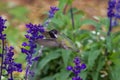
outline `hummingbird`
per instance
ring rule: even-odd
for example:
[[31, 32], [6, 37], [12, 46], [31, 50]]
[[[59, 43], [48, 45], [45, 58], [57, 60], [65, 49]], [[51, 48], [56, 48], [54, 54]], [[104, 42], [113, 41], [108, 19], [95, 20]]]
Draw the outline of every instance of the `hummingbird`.
[[41, 45], [49, 47], [58, 47], [69, 50], [72, 50], [76, 52], [79, 52], [79, 50], [77, 50], [76, 46], [75, 46], [71, 40], [72, 39], [70, 39], [66, 36], [62, 34], [61, 34], [55, 29], [53, 29], [49, 31], [44, 31], [46, 32], [42, 33], [45, 37], [45, 39], [40, 39], [36, 40], [36, 44], [37, 42], [40, 46]]

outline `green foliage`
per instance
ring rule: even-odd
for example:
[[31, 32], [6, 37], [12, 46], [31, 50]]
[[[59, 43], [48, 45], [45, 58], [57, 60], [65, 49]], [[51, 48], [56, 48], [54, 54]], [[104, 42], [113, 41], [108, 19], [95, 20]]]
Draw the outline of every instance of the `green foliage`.
[[115, 65], [111, 67], [109, 67], [110, 79], [111, 80], [119, 80], [120, 78], [119, 74], [120, 70], [120, 65]]
[[[38, 62], [34, 63], [33, 67], [32, 68], [35, 72], [35, 77], [30, 77], [30, 79], [28, 80], [71, 80], [72, 75], [73, 76], [70, 72], [66, 70], [66, 67], [69, 65], [74, 65], [72, 60], [73, 60], [74, 57], [77, 56], [81, 57], [81, 61], [87, 65], [87, 66], [86, 70], [82, 71], [80, 74], [80, 75], [83, 79], [84, 80], [119, 80], [120, 78], [120, 41], [120, 32], [113, 33], [112, 32], [110, 36], [107, 36], [107, 32], [106, 32], [102, 30], [102, 25], [107, 31], [109, 24], [109, 22], [107, 18], [98, 18], [100, 19], [99, 21], [95, 21], [91, 19], [84, 19], [82, 18], [86, 16], [85, 15], [84, 11], [75, 9], [73, 9], [74, 15], [75, 24], [75, 28], [73, 31], [70, 13], [70, 11], [66, 12], [66, 14], [63, 14], [63, 11], [66, 4], [69, 4], [69, 6], [71, 5], [73, 0], [59, 0], [59, 7], [60, 9], [52, 20], [48, 27], [48, 30], [55, 29], [59, 30], [60, 33], [65, 35], [72, 40], [73, 44], [81, 51], [77, 53], [71, 50], [67, 50], [59, 48], [44, 48], [42, 54], [42, 55]], [[18, 49], [17, 45], [19, 45], [24, 41], [25, 41], [23, 37], [24, 32], [22, 33], [18, 32], [20, 31], [14, 27], [12, 29], [10, 25], [6, 31], [5, 33], [7, 34], [7, 39], [10, 44], [17, 47], [14, 48]], [[11, 8], [12, 9], [8, 10], [8, 13], [10, 13], [10, 15], [14, 16], [15, 19], [23, 20], [23, 22], [26, 18], [25, 15], [28, 12], [26, 8], [18, 6], [19, 7]], [[88, 24], [95, 26], [96, 30], [92, 31], [84, 30], [80, 30], [80, 27]], [[16, 58], [17, 63], [18, 62], [24, 62], [23, 65], [25, 62], [25, 55], [21, 54]], [[101, 73], [101, 71], [105, 72], [108, 74], [106, 76], [105, 73]], [[106, 54], [106, 50], [109, 54], [108, 55], [104, 55]], [[79, 12], [79, 14], [75, 14], [75, 12]], [[3, 8], [0, 10], [5, 10], [5, 8]], [[5, 4], [1, 5], [0, 6], [0, 7], [4, 5]]]
[[62, 51], [62, 56], [65, 68], [67, 67], [71, 53], [73, 53], [71, 51], [63, 50]]
[[[95, 21], [90, 19], [86, 19], [84, 20], [78, 21], [78, 19], [81, 19], [84, 14], [74, 15], [77, 25], [76, 23], [75, 30], [72, 29], [72, 25], [71, 23], [70, 16], [68, 13], [64, 15], [64, 13], [63, 15], [61, 10], [59, 13], [57, 13], [55, 17], [52, 21], [50, 25], [54, 25], [51, 29], [54, 27], [54, 28], [59, 30], [62, 33], [66, 34], [74, 43], [79, 49], [80, 47], [80, 54], [78, 51], [78, 53], [65, 50], [62, 50], [58, 48], [55, 50], [51, 49], [49, 53], [52, 57], [54, 52], [55, 54], [57, 49], [58, 51], [59, 49], [59, 54], [60, 56], [54, 59], [51, 59], [51, 61], [55, 61], [54, 65], [54, 70], [51, 71], [57, 71], [53, 73], [52, 72], [52, 76], [49, 72], [50, 67], [53, 66], [52, 64], [46, 63], [48, 64], [45, 64], [50, 66], [46, 66], [47, 70], [43, 68], [41, 69], [47, 72], [48, 77], [44, 76], [43, 80], [48, 80], [49, 78], [55, 80], [71, 80], [71, 73], [70, 73], [64, 68], [68, 65], [73, 64], [72, 59], [73, 61], [74, 56], [80, 56], [83, 62], [86, 63], [87, 67], [87, 69], [81, 72], [80, 75], [83, 79], [84, 80], [115, 80], [119, 79], [119, 72], [117, 72], [119, 69], [120, 65], [116, 65], [112, 66], [112, 64], [120, 64], [119, 62], [120, 58], [119, 60], [120, 53], [119, 55], [120, 50], [118, 46], [120, 45], [119, 43], [120, 37], [119, 33], [111, 33], [111, 36], [107, 36], [107, 32], [103, 32], [102, 29], [102, 27], [103, 25], [108, 27], [108, 20], [106, 19], [100, 18], [100, 21], [98, 22]], [[95, 26], [96, 30], [94, 31], [82, 30], [78, 29], [83, 25], [86, 25], [84, 24], [89, 24]], [[106, 49], [109, 53], [107, 57], [105, 54], [106, 54]], [[105, 73], [101, 73], [102, 71], [107, 73], [109, 75], [105, 75]], [[40, 61], [41, 63], [44, 59], [46, 61], [45, 57]], [[75, 39], [73, 38], [73, 34], [75, 34]], [[109, 60], [112, 63], [108, 65]], [[61, 65], [60, 65], [58, 66], [58, 63], [59, 61]], [[58, 68], [55, 67], [55, 66], [57, 63]], [[52, 50], [53, 53], [52, 53], [51, 53]], [[45, 56], [47, 56], [46, 54]], [[41, 72], [42, 74], [42, 71]], [[103, 76], [105, 77], [102, 77]]]
[[[59, 32], [64, 34], [71, 39], [76, 47], [80, 49], [80, 52], [76, 53], [76, 52], [70, 50], [66, 50], [59, 48], [48, 48], [44, 49], [42, 54], [43, 54], [41, 58], [37, 64], [37, 67], [35, 68], [36, 74], [37, 72], [36, 79], [37, 80], [71, 80], [72, 74], [66, 70], [66, 66], [70, 65], [74, 65], [72, 61], [75, 56], [77, 56], [81, 57], [82, 62], [84, 62], [87, 66], [86, 70], [82, 71], [80, 74], [80, 75], [83, 79], [84, 80], [118, 80], [119, 78], [119, 72], [120, 62], [119, 64], [120, 58], [120, 48], [119, 50], [120, 42], [119, 44], [120, 37], [119, 32], [117, 33], [111, 33], [111, 35], [109, 36], [107, 36], [107, 32], [105, 32], [102, 30], [102, 26], [105, 26], [106, 29], [108, 29], [108, 23], [109, 23], [108, 19], [104, 18], [98, 18], [101, 20], [98, 22], [91, 19], [82, 19], [83, 16], [84, 18], [85, 13], [80, 13], [76, 15], [74, 15], [75, 21], [75, 29], [73, 30], [72, 26], [70, 13], [63, 14], [63, 10], [65, 3], [61, 0], [60, 6], [60, 10], [55, 16], [55, 17], [49, 25], [48, 29], [55, 29], [59, 30]], [[90, 25], [88, 24], [95, 26], [96, 30], [92, 31], [84, 30], [80, 30], [80, 27], [87, 24]], [[106, 52], [110, 53], [106, 56]], [[79, 11], [76, 9], [72, 10], [75, 11]], [[112, 63], [108, 64], [109, 60]], [[101, 72], [106, 72], [106, 74], [104, 73]]]

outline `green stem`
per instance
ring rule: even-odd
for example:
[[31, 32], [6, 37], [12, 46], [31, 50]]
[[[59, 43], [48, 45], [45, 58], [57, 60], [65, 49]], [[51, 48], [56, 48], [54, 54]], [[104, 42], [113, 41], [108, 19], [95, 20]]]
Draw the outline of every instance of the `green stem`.
[[4, 54], [4, 40], [2, 40], [2, 49], [1, 60], [0, 73], [0, 80], [1, 80], [2, 74], [3, 61], [4, 56], [3, 58]]

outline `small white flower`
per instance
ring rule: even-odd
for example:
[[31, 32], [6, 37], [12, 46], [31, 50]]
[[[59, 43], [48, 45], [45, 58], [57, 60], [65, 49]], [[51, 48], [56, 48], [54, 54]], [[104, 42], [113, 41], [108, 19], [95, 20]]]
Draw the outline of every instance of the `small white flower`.
[[96, 34], [96, 31], [90, 31], [94, 34]]
[[105, 40], [105, 37], [101, 36], [100, 38], [101, 40]]
[[93, 41], [92, 40], [88, 40], [89, 43], [93, 43]]
[[97, 32], [97, 35], [100, 35], [100, 32]]

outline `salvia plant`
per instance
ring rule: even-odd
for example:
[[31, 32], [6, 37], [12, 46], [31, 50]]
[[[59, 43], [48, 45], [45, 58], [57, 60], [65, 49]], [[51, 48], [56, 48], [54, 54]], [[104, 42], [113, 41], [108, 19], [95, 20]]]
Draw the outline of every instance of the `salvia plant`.
[[46, 26], [50, 23], [49, 22], [51, 19], [52, 18], [54, 17], [55, 12], [59, 10], [57, 7], [51, 7], [50, 11], [49, 12], [48, 21], [47, 19], [43, 25], [39, 24], [34, 24], [30, 23], [26, 25], [26, 27], [28, 30], [27, 29], [27, 34], [25, 36], [28, 40], [28, 42], [23, 42], [22, 46], [27, 47], [29, 47], [29, 49], [23, 48], [21, 50], [23, 54], [24, 52], [27, 56], [26, 57], [27, 65], [25, 75], [25, 79], [27, 80], [28, 78], [28, 76], [33, 76], [34, 75], [34, 71], [31, 71], [30, 69], [35, 61], [39, 61], [38, 60], [40, 57], [40, 55], [34, 56], [36, 52], [35, 48], [36, 49], [37, 48], [37, 44], [36, 43], [35, 44], [36, 40], [40, 39], [44, 39], [46, 37], [42, 34], [45, 32], [45, 27], [48, 27]]
[[109, 36], [110, 34], [110, 33], [112, 29], [113, 26], [117, 26], [118, 24], [118, 20], [120, 17], [120, 0], [109, 0], [108, 5], [108, 13], [107, 13], [110, 23], [108, 33]]
[[[108, 3], [108, 9], [107, 14], [109, 21], [109, 25], [108, 32], [106, 32], [106, 34], [101, 33], [100, 30], [96, 30], [96, 32], [84, 31], [81, 30], [73, 35], [75, 39], [74, 38], [76, 44], [80, 46], [82, 45], [81, 50], [77, 55], [78, 55], [78, 56], [74, 58], [73, 62], [72, 61], [73, 58], [69, 58], [72, 56], [76, 56], [76, 54], [72, 54], [77, 52], [71, 51], [64, 49], [53, 49], [47, 51], [47, 56], [43, 55], [42, 53], [44, 49], [47, 50], [47, 48], [43, 45], [38, 44], [36, 40], [45, 40], [46, 38], [47, 37], [43, 34], [47, 31], [48, 27], [52, 21], [53, 20], [53, 23], [57, 23], [57, 26], [64, 26], [69, 23], [68, 16], [62, 14], [62, 11], [59, 16], [60, 20], [58, 18], [58, 23], [54, 19], [55, 13], [60, 9], [56, 7], [50, 7], [50, 9], [48, 13], [48, 17], [44, 22], [43, 24], [34, 24], [30, 23], [26, 24], [27, 31], [26, 32], [25, 37], [27, 41], [23, 42], [22, 45], [21, 52], [26, 55], [26, 63], [24, 79], [27, 80], [119, 80], [119, 74], [118, 74], [120, 70], [119, 65], [119, 56], [118, 52], [120, 52], [120, 48], [116, 47], [116, 42], [119, 46], [119, 34], [112, 34], [112, 28], [118, 25], [119, 25], [120, 11], [120, 0], [109, 0]], [[22, 72], [22, 64], [18, 63], [17, 64], [14, 60], [14, 47], [12, 46], [8, 46], [7, 40], [7, 36], [4, 32], [7, 27], [5, 24], [7, 20], [0, 17], [0, 57], [1, 61], [0, 66], [0, 80], [16, 80], [14, 74], [13, 76], [14, 72]], [[105, 23], [104, 21], [97, 22], [90, 20], [84, 20], [82, 19], [81, 23], [79, 20], [82, 16], [77, 16], [72, 14], [72, 23], [77, 23], [77, 20], [79, 25], [80, 26], [88, 22], [97, 27], [99, 27]], [[56, 64], [49, 67], [48, 61], [49, 62], [51, 61], [50, 65], [51, 64], [57, 63]], [[62, 3], [60, 7], [64, 5], [64, 1], [61, 0], [60, 3]], [[66, 3], [70, 2], [71, 4], [73, 0], [67, 0]], [[76, 29], [77, 26], [74, 25], [72, 29]], [[76, 17], [76, 22], [74, 22], [74, 17]], [[39, 77], [39, 79], [35, 78], [32, 77]], [[60, 62], [59, 58], [60, 60], [62, 56], [62, 60]], [[52, 60], [54, 60], [57, 62], [52, 62]], [[43, 76], [39, 76], [43, 73]], [[53, 73], [57, 73], [54, 76]], [[108, 54], [105, 56], [106, 53], [110, 53]], [[70, 61], [70, 66], [68, 66]], [[68, 30], [71, 31], [71, 28]], [[65, 21], [66, 19], [66, 22], [62, 22]], [[65, 29], [65, 26], [64, 28], [61, 29]], [[53, 50], [54, 52], [50, 51]], [[78, 35], [77, 36], [77, 37], [74, 36]], [[115, 37], [118, 36], [118, 38]], [[77, 31], [79, 30], [74, 30]], [[64, 64], [65, 66], [62, 65]], [[110, 75], [109, 77], [107, 76]]]
[[1, 17], [0, 18], [0, 34], [1, 46], [1, 50], [0, 54], [1, 52], [0, 56], [1, 60], [0, 71], [0, 80], [3, 80], [4, 76], [5, 77], [9, 80], [13, 80], [14, 78], [13, 73], [14, 71], [21, 72], [22, 72], [22, 65], [19, 63], [14, 62], [14, 57], [13, 59], [14, 53], [14, 48], [12, 46], [8, 46], [6, 43], [6, 34], [5, 34], [2, 32], [6, 29], [4, 28], [7, 28], [5, 25], [6, 20]]
[[74, 61], [75, 66], [73, 67], [74, 66], [69, 66], [68, 65], [67, 70], [72, 71], [75, 76], [71, 79], [73, 80], [82, 80], [82, 79], [79, 75], [82, 69], [83, 71], [86, 67], [87, 66], [83, 63], [81, 63], [81, 61], [79, 57], [75, 57], [73, 63]]

